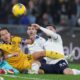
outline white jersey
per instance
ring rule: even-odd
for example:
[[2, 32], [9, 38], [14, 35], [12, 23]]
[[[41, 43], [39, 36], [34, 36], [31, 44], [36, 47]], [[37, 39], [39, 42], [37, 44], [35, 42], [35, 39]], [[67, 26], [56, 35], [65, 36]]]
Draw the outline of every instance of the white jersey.
[[[49, 39], [45, 42], [44, 46], [45, 50], [49, 50], [52, 51], [57, 52], [64, 55], [64, 52], [62, 40], [60, 35], [52, 31], [42, 27], [39, 28], [51, 38], [47, 38]], [[48, 64], [54, 64], [61, 60], [62, 59], [58, 59], [54, 60], [46, 57], [47, 58], [45, 58]]]
[[31, 54], [38, 51], [43, 51], [43, 49], [44, 51], [43, 46], [45, 42], [45, 39], [39, 36], [36, 36], [35, 40], [33, 44], [28, 44], [27, 46], [30, 54], [31, 52]]
[[60, 36], [60, 35], [57, 34], [57, 38], [55, 40], [53, 37], [49, 38], [48, 39], [44, 45], [45, 50], [48, 50], [60, 53], [60, 54], [64, 54], [63, 47], [62, 40]]

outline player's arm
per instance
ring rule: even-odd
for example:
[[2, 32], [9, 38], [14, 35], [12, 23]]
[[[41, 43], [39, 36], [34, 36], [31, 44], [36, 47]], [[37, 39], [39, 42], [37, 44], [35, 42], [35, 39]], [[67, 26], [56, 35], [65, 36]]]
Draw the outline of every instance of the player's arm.
[[55, 39], [59, 38], [58, 37], [58, 34], [57, 33], [45, 28], [40, 26], [37, 24], [33, 24], [31, 25], [37, 28], [35, 29], [40, 29], [42, 31], [48, 36], [53, 37]]
[[24, 39], [20, 37], [15, 37], [11, 40], [13, 40], [13, 42], [20, 43], [25, 45], [28, 44], [32, 44], [33, 40], [29, 39]]

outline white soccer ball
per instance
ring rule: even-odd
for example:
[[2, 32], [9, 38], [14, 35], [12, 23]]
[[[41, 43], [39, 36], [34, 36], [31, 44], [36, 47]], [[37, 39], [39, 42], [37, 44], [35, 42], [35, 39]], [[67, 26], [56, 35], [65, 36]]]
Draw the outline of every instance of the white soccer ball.
[[4, 80], [4, 78], [2, 77], [0, 77], [0, 80]]

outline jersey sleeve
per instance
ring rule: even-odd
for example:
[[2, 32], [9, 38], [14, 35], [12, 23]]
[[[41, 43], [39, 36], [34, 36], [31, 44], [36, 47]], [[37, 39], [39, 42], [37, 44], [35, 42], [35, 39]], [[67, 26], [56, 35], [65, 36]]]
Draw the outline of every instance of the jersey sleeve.
[[53, 39], [57, 39], [58, 38], [58, 34], [48, 29], [41, 27], [40, 26], [40, 30], [41, 30], [48, 36], [52, 37]]
[[22, 39], [21, 37], [13, 37], [12, 40], [12, 42], [21, 43]]

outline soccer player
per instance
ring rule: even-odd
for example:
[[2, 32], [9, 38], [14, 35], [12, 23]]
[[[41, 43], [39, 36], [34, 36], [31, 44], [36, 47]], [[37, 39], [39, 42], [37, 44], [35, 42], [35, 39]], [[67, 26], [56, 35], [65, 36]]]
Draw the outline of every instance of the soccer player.
[[[36, 52], [31, 55], [28, 55], [24, 54], [20, 48], [20, 44], [22, 40], [22, 38], [14, 36], [11, 36], [11, 35], [8, 29], [7, 28], [4, 28], [0, 29], [0, 37], [3, 42], [3, 43], [0, 44], [0, 48], [3, 52], [5, 56], [10, 55], [8, 54], [13, 54], [17, 53], [19, 55], [15, 57], [11, 57], [6, 59], [10, 65], [11, 65], [15, 68], [21, 71], [24, 69], [30, 69], [32, 65], [35, 61], [36, 60], [37, 60], [46, 56], [46, 57], [55, 58], [62, 58], [65, 56], [62, 54], [58, 56], [58, 54], [50, 51], [44, 51]], [[54, 57], [54, 55], [55, 54], [59, 57]], [[27, 41], [26, 39], [25, 44]]]
[[37, 31], [34, 26], [30, 26], [32, 25], [28, 26], [27, 31], [27, 33], [29, 37], [29, 39], [30, 39], [34, 42], [32, 44], [28, 44], [26, 45], [28, 48], [30, 54], [32, 54], [34, 52], [39, 51], [43, 51], [44, 46], [43, 48], [43, 46], [46, 41], [44, 38], [38, 35], [37, 36]]
[[[46, 28], [44, 28], [40, 26], [37, 24], [32, 24], [32, 26], [36, 27], [36, 28], [41, 30], [42, 31], [48, 36], [49, 36], [48, 41], [46, 41], [46, 43], [44, 45], [45, 50], [48, 50], [57, 53], [54, 55], [56, 57], [58, 56], [56, 54], [64, 54], [63, 45], [62, 39], [60, 35], [56, 33], [56, 29], [55, 26], [51, 26], [51, 25]], [[47, 64], [42, 64], [40, 68], [44, 70], [45, 73], [50, 73], [63, 74], [74, 74], [72, 75], [80, 74], [80, 70], [74, 69], [72, 69], [68, 68], [68, 64], [66, 60], [65, 61], [65, 57], [63, 58], [58, 59], [56, 58], [57, 59], [46, 58]]]
[[[29, 37], [29, 39], [31, 39], [33, 41], [32, 44], [29, 44], [25, 45], [22, 47], [24, 50], [26, 53], [26, 49], [27, 50], [29, 54], [32, 54], [37, 51], [44, 51], [44, 47], [43, 46], [46, 40], [42, 37], [38, 35], [37, 36], [37, 31], [34, 26], [29, 25], [27, 28], [27, 33]], [[32, 69], [29, 73], [29, 74], [38, 73], [39, 66], [36, 64], [35, 63], [33, 67], [32, 65]], [[43, 59], [41, 59], [38, 61], [45, 62], [45, 60]], [[36, 70], [36, 68], [37, 68], [37, 69]], [[32, 72], [31, 73], [31, 71], [32, 71]], [[24, 48], [25, 48], [25, 49], [24, 49]]]

